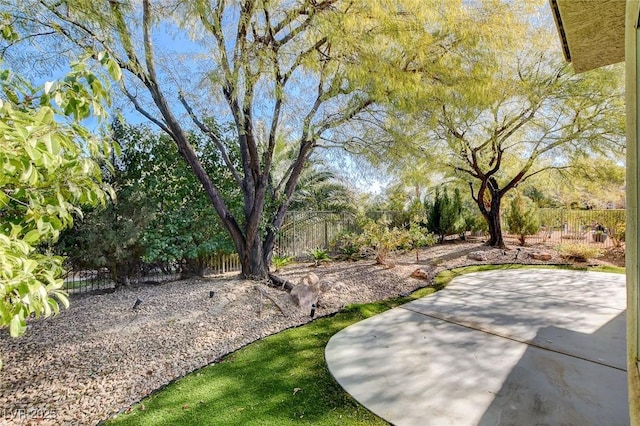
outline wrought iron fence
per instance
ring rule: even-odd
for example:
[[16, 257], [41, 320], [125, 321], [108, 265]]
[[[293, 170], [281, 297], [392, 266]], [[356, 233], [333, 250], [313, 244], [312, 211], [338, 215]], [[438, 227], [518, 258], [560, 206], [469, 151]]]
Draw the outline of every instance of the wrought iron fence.
[[[64, 278], [64, 289], [70, 294], [82, 293], [98, 291], [108, 291], [115, 288], [116, 284], [107, 268], [103, 268], [95, 270], [75, 270], [70, 266]], [[183, 266], [175, 262], [175, 264], [142, 264], [138, 270], [128, 278], [130, 284], [151, 283], [158, 283], [178, 280], [183, 277]], [[219, 253], [203, 259], [205, 275], [214, 275], [240, 271], [241, 267], [238, 255], [234, 253], [230, 254]]]
[[[543, 244], [556, 245], [567, 242], [575, 242], [593, 244], [606, 248], [621, 245], [624, 237], [625, 210], [586, 210], [540, 209], [541, 228], [539, 232], [526, 238], [527, 244]], [[343, 232], [359, 232], [354, 214], [345, 212], [319, 211], [291, 211], [287, 215], [276, 240], [275, 254], [302, 257], [317, 248], [329, 248], [331, 243]], [[65, 278], [65, 289], [70, 293], [78, 293], [99, 290], [113, 289], [115, 285], [107, 269], [91, 270], [70, 271]], [[132, 279], [132, 283], [157, 282], [176, 280], [181, 278], [181, 264], [173, 265], [143, 265]], [[242, 270], [238, 254], [217, 254], [206, 259], [205, 274], [221, 274], [229, 272], [237, 272]], [[517, 236], [505, 232], [505, 239], [514, 243]], [[377, 219], [383, 215], [393, 214], [393, 212], [377, 212], [372, 218]]]
[[300, 257], [308, 254], [312, 249], [321, 248], [328, 249], [331, 242], [342, 232], [354, 232], [356, 228], [355, 216], [351, 213], [326, 211], [291, 211], [287, 215], [276, 240], [275, 254]]
[[[526, 237], [526, 243], [556, 245], [569, 242], [593, 244], [606, 248], [622, 245], [624, 239], [625, 217], [625, 210], [579, 210], [557, 209], [538, 209], [541, 225], [540, 232]], [[516, 236], [505, 233], [505, 238], [516, 238]]]

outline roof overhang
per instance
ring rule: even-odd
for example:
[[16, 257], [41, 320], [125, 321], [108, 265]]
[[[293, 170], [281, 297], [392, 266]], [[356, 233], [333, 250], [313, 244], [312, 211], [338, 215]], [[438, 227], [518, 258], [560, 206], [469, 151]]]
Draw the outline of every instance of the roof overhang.
[[623, 61], [625, 53], [625, 20], [626, 0], [549, 0], [554, 17], [566, 60], [572, 63], [576, 73]]

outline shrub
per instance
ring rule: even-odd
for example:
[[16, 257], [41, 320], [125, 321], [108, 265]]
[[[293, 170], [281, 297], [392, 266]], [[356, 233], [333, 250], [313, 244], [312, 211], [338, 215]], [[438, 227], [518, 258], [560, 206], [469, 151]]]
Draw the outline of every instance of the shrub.
[[413, 220], [410, 224], [409, 229], [404, 231], [404, 241], [403, 248], [409, 250], [415, 250], [417, 263], [419, 260], [419, 248], [435, 245], [436, 239], [432, 233], [425, 232], [425, 229], [420, 226], [418, 220]]
[[623, 224], [619, 224], [615, 227], [610, 229], [609, 232], [612, 239], [614, 243], [615, 247], [620, 247], [625, 240], [626, 230], [626, 223], [621, 223]]
[[388, 256], [396, 250], [400, 249], [411, 250], [416, 250], [416, 257], [418, 257], [418, 249], [425, 246], [433, 245], [435, 241], [433, 234], [427, 233], [420, 226], [419, 220], [412, 221], [408, 229], [399, 228], [390, 226], [390, 221], [385, 218], [374, 221], [370, 219], [361, 225], [363, 230], [356, 240], [361, 252], [369, 248], [374, 251], [376, 263], [387, 266], [390, 266], [387, 260]]
[[589, 259], [596, 258], [602, 256], [601, 250], [588, 244], [580, 243], [563, 243], [558, 246], [557, 250], [561, 255], [564, 258], [581, 262], [585, 262]]
[[488, 224], [487, 222], [477, 208], [468, 208], [463, 211], [463, 219], [465, 224], [464, 227], [465, 231], [470, 231], [474, 233], [482, 232], [484, 234], [488, 233]]
[[396, 227], [389, 227], [390, 222], [385, 217], [376, 221], [370, 220], [363, 225], [363, 232], [359, 237], [360, 243], [369, 247], [375, 252], [376, 263], [388, 266], [387, 261], [388, 255], [395, 250], [402, 247], [405, 243], [406, 239], [404, 233]]
[[430, 231], [439, 236], [439, 242], [443, 242], [446, 235], [459, 234], [465, 231], [465, 219], [463, 215], [462, 206], [459, 190], [455, 190], [453, 198], [450, 199], [446, 187], [441, 195], [437, 188], [433, 203], [425, 202], [425, 207], [427, 214], [427, 226]]
[[349, 232], [343, 232], [336, 237], [331, 244], [332, 249], [336, 251], [340, 258], [347, 260], [356, 260], [361, 257], [364, 247], [361, 240], [363, 240], [357, 234]]
[[331, 260], [327, 249], [315, 248], [316, 249], [312, 249], [309, 253], [312, 258], [314, 262], [314, 266], [318, 267], [320, 263], [325, 262], [330, 262]]
[[616, 247], [620, 247], [625, 239], [625, 230], [626, 220], [624, 211], [603, 211], [597, 216], [598, 223], [605, 228], [605, 232], [612, 240]]
[[283, 255], [282, 256], [278, 255], [274, 255], [271, 260], [271, 263], [274, 268], [274, 272], [278, 272], [282, 268], [292, 263], [295, 257], [291, 256]]
[[539, 231], [541, 226], [539, 216], [537, 213], [537, 209], [534, 204], [529, 198], [524, 196], [517, 192], [510, 202], [509, 208], [504, 218], [508, 232], [519, 236], [520, 245], [524, 246], [526, 236], [535, 234]]

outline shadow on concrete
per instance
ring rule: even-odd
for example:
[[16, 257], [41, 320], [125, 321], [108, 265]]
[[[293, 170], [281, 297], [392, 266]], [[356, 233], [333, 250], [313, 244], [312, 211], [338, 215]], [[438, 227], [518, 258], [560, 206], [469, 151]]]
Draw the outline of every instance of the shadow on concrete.
[[[625, 328], [625, 314], [621, 313], [593, 334], [586, 334], [551, 326], [540, 329], [535, 340], [544, 341], [551, 335], [555, 339], [564, 339], [573, 350], [574, 356], [530, 345], [520, 360], [511, 370], [500, 389], [478, 423], [483, 426], [540, 424], [551, 425], [629, 425], [628, 398], [625, 369], [618, 366], [625, 364], [626, 353], [623, 346], [612, 344]], [[609, 348], [613, 362], [596, 358], [590, 359], [596, 348]]]

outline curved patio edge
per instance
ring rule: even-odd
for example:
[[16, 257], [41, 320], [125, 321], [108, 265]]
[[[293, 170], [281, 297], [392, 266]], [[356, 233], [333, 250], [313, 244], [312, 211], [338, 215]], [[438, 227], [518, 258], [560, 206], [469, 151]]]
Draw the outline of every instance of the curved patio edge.
[[325, 350], [328, 368], [339, 384], [358, 401], [378, 416], [396, 425], [475, 425], [526, 424], [629, 425], [627, 398], [625, 334], [625, 276], [617, 274], [562, 270], [537, 270], [521, 269], [473, 273], [455, 278], [444, 290], [365, 320], [344, 329], [331, 338]]

